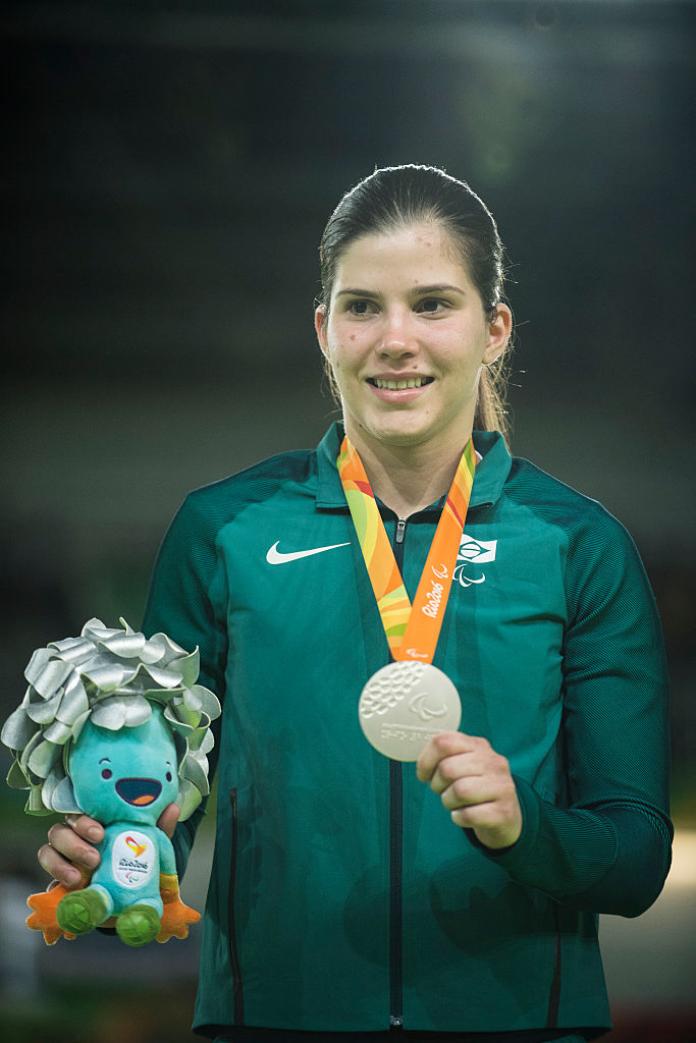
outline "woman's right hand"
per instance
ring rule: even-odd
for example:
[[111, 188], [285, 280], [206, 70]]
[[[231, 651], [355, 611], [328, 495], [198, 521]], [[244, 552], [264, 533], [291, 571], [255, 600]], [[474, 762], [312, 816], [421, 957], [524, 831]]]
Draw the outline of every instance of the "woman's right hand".
[[58, 882], [70, 889], [84, 887], [85, 877], [91, 873], [100, 862], [100, 853], [94, 845], [104, 838], [104, 829], [100, 823], [84, 814], [79, 815], [67, 815], [64, 822], [52, 824], [48, 832], [48, 843], [42, 846], [37, 853], [38, 861], [42, 868]]
[[[48, 832], [48, 843], [42, 846], [37, 853], [39, 864], [54, 880], [70, 889], [84, 887], [85, 877], [92, 873], [100, 862], [100, 854], [94, 844], [100, 843], [104, 836], [104, 828], [98, 821], [84, 814], [78, 815], [67, 815], [63, 823], [53, 823]], [[179, 816], [179, 807], [175, 804], [170, 804], [164, 809], [157, 824], [171, 839]]]

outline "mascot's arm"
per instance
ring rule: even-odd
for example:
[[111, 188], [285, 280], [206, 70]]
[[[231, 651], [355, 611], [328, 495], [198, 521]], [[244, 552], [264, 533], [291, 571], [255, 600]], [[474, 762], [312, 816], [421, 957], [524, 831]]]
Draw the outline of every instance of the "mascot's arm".
[[174, 936], [181, 939], [188, 937], [189, 925], [200, 920], [201, 914], [183, 903], [180, 897], [174, 850], [172, 843], [163, 831], [158, 830], [158, 835], [160, 862], [160, 892], [163, 903], [163, 912], [160, 931], [156, 939], [159, 943], [164, 943]]

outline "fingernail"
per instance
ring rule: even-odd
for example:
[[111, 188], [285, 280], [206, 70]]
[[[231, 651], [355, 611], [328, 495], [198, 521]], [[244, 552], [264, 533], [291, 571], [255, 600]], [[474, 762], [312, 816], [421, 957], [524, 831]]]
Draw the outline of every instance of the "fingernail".
[[100, 827], [95, 826], [88, 828], [87, 834], [90, 839], [97, 841], [101, 840], [102, 836], [102, 831]]
[[65, 882], [69, 885], [77, 884], [83, 879], [79, 871], [73, 868], [71, 868], [66, 870], [64, 876]]

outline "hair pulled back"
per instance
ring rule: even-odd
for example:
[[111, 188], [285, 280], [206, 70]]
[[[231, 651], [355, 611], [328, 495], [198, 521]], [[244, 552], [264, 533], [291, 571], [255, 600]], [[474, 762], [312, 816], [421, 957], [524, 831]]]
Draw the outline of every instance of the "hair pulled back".
[[[326, 224], [319, 247], [321, 282], [321, 293], [317, 300], [328, 312], [337, 265], [343, 253], [353, 241], [364, 235], [384, 233], [413, 223], [434, 222], [442, 226], [458, 248], [471, 279], [479, 294], [487, 317], [493, 318], [504, 292], [504, 249], [494, 218], [480, 197], [465, 183], [432, 166], [408, 164], [377, 169], [343, 196]], [[507, 384], [506, 351], [494, 362], [482, 369], [474, 425], [478, 429], [500, 431], [507, 440], [509, 433], [506, 406]], [[329, 378], [335, 395], [336, 388], [329, 368]]]

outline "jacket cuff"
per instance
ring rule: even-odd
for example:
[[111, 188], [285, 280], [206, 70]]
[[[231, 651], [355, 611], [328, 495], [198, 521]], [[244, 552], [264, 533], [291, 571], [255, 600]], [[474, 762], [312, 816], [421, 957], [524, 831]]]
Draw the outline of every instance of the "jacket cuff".
[[192, 845], [192, 838], [186, 822], [178, 822], [171, 840], [174, 852], [176, 866], [175, 871], [177, 876], [180, 881], [182, 880], [188, 863]]

